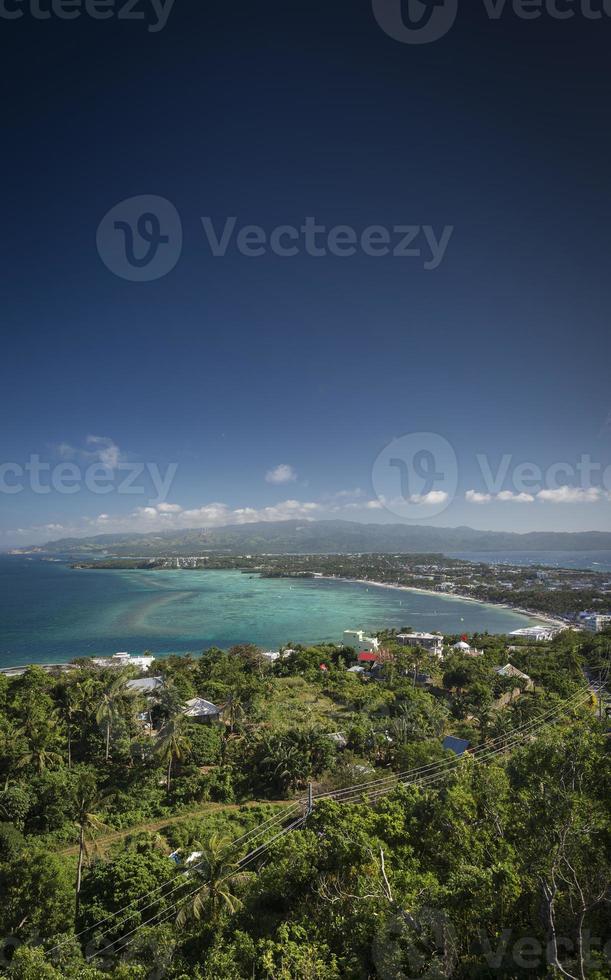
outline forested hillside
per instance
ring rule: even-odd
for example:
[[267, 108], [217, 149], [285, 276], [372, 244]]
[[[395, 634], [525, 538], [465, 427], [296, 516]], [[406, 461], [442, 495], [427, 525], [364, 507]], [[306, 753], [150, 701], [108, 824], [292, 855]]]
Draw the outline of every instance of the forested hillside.
[[[420, 649], [399, 646], [393, 633], [380, 635], [382, 655], [358, 665], [351, 647], [297, 647], [271, 661], [250, 646], [155, 662], [148, 685], [133, 685], [134, 672], [92, 669], [86, 662], [56, 677], [34, 666], [19, 678], [0, 677], [0, 929], [4, 940], [0, 972], [14, 980], [143, 980], [149, 978], [212, 980], [330, 980], [370, 978], [610, 977], [608, 955], [609, 787], [605, 702], [595, 693], [607, 676], [611, 637], [565, 632], [552, 642], [515, 646], [508, 652], [505, 638], [481, 635], [454, 650], [458, 637], [447, 637], [442, 661]], [[203, 724], [184, 712], [199, 697], [220, 712]], [[509, 661], [519, 674], [498, 674]]]
[[233, 554], [255, 553], [262, 554], [421, 553], [473, 551], [538, 551], [611, 550], [611, 532], [533, 532], [525, 534], [477, 530], [469, 527], [452, 528], [401, 524], [368, 524], [339, 520], [288, 520], [251, 523], [213, 528], [201, 528], [141, 534], [116, 534], [77, 538], [66, 538], [50, 542], [38, 549], [52, 554], [91, 555], [108, 553], [121, 556], [198, 555], [215, 551]]

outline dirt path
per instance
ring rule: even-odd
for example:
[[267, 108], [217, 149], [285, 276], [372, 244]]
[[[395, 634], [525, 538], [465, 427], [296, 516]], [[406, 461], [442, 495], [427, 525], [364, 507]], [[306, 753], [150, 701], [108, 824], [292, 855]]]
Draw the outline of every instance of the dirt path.
[[[213, 813], [237, 811], [241, 809], [268, 805], [290, 807], [291, 801], [285, 800], [257, 800], [239, 804], [208, 803], [194, 810], [190, 810], [179, 814], [142, 823], [98, 837], [95, 842], [97, 851], [103, 853], [115, 843], [130, 835], [145, 832], [153, 833], [167, 826], [179, 823], [194, 818], [200, 818]], [[78, 845], [72, 845], [56, 852], [64, 856], [76, 856], [78, 852]]]

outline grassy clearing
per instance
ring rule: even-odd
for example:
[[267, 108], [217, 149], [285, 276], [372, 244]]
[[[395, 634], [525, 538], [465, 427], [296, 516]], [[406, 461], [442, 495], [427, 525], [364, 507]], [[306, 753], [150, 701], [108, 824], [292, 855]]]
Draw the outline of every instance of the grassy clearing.
[[302, 726], [322, 726], [335, 725], [345, 712], [343, 708], [321, 693], [314, 685], [310, 684], [302, 677], [295, 676], [277, 679], [265, 705], [266, 726], [279, 730]]
[[[239, 824], [240, 813], [257, 808], [265, 810], [265, 819], [291, 805], [291, 801], [269, 801], [251, 801], [239, 804], [208, 803], [191, 810], [183, 812], [177, 815], [136, 824], [128, 828], [97, 836], [95, 843], [95, 851], [99, 856], [103, 856], [115, 845], [121, 842], [128, 837], [144, 833], [162, 833], [167, 828], [194, 821], [202, 822], [208, 817], [222, 817], [225, 813], [229, 817], [234, 817]], [[78, 854], [78, 845], [72, 845], [57, 851], [61, 856], [74, 857]]]

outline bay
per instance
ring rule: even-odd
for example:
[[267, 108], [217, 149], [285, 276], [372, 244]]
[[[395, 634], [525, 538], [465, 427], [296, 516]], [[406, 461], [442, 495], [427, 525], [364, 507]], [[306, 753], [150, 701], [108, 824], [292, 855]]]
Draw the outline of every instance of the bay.
[[213, 645], [226, 648], [241, 642], [252, 642], [270, 650], [287, 643], [341, 642], [345, 629], [373, 631], [388, 627], [456, 633], [482, 631], [504, 633], [539, 621], [507, 609], [448, 597], [409, 592], [349, 582], [322, 580], [263, 579], [236, 571], [143, 571], [73, 570], [65, 563], [18, 556], [0, 556], [0, 667], [34, 663], [64, 662], [79, 656], [107, 655], [121, 650], [135, 654], [148, 650], [159, 656], [175, 653], [198, 652]]

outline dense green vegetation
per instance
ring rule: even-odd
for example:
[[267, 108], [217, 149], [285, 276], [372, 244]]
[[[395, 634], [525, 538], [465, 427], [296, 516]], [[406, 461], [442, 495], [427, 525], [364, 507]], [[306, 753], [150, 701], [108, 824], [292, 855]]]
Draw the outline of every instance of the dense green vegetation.
[[[0, 677], [0, 935], [4, 936], [0, 973], [16, 980], [82, 980], [162, 978], [208, 980], [445, 977], [611, 977], [604, 944], [609, 939], [605, 906], [609, 883], [609, 781], [604, 704], [586, 686], [606, 676], [611, 637], [566, 632], [550, 644], [522, 644], [508, 655], [505, 638], [485, 635], [470, 638], [484, 656], [471, 657], [452, 649], [449, 636], [443, 661], [397, 645], [393, 632], [381, 635], [385, 663], [372, 674], [351, 673], [354, 651], [338, 646], [300, 647], [270, 665], [253, 646], [207, 651], [200, 657], [172, 657], [154, 665], [165, 684], [147, 699], [125, 686], [130, 674], [81, 666], [56, 676], [34, 667], [18, 678]], [[197, 695], [223, 707], [222, 722], [200, 725], [184, 716], [182, 705]], [[473, 754], [458, 757], [441, 746], [447, 734], [468, 740]], [[494, 672], [510, 659], [535, 685]], [[424, 767], [406, 786], [391, 776]], [[308, 783], [318, 799], [308, 812]]]

